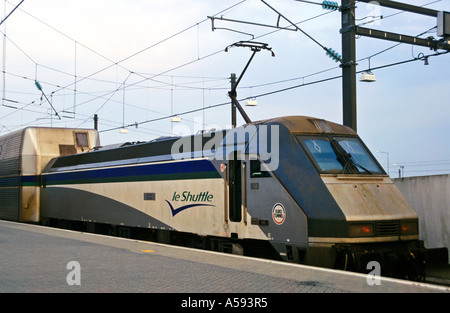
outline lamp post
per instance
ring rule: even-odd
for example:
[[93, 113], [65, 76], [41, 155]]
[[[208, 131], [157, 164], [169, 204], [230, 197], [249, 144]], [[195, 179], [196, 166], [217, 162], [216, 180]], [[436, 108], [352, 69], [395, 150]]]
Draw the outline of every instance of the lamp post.
[[389, 153], [387, 152], [385, 152], [377, 150], [376, 152], [378, 153], [382, 153], [387, 155], [387, 172], [389, 176]]
[[399, 177], [400, 178], [404, 177], [404, 165], [396, 164], [392, 164], [395, 166], [399, 166], [399, 171], [398, 169]]

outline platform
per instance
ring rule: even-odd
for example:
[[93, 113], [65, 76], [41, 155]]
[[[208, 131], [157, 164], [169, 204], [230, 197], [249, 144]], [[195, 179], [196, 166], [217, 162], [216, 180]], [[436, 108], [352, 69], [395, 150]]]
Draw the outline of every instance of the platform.
[[239, 256], [141, 241], [56, 229], [34, 225], [0, 221], [0, 292], [15, 293], [156, 293], [231, 293], [235, 294], [270, 293], [450, 293], [450, 288], [426, 283], [418, 283], [381, 277], [378, 285], [368, 282], [367, 275]]

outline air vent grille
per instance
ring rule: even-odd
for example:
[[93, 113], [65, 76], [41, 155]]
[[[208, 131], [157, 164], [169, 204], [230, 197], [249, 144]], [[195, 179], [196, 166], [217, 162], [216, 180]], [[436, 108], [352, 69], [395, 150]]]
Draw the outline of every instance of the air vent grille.
[[389, 221], [380, 221], [376, 222], [376, 236], [380, 237], [389, 236], [399, 236], [400, 232], [400, 221], [398, 220], [393, 220]]

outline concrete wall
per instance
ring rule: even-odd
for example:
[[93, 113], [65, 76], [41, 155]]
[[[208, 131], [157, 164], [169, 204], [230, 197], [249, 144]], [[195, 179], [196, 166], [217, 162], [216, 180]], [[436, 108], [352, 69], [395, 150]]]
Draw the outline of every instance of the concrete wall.
[[419, 216], [419, 227], [420, 237], [424, 242], [426, 248], [432, 248], [447, 247], [449, 251], [449, 260], [450, 258], [450, 173], [444, 175], [424, 176], [393, 179], [394, 183], [400, 190], [418, 214]]

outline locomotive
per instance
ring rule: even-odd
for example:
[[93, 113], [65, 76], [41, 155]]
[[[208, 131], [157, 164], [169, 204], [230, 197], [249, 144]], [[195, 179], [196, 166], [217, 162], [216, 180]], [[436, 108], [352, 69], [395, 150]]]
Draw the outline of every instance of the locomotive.
[[418, 216], [357, 134], [351, 128], [321, 119], [304, 116], [288, 116], [253, 122], [232, 129], [207, 131], [185, 137], [165, 137], [146, 142], [129, 143], [101, 147], [96, 130], [37, 128], [32, 127], [0, 138], [0, 218], [136, 238], [253, 256], [264, 257], [317, 266], [366, 272], [369, 261], [380, 262], [381, 274], [418, 280], [423, 279], [426, 250], [419, 237]]

